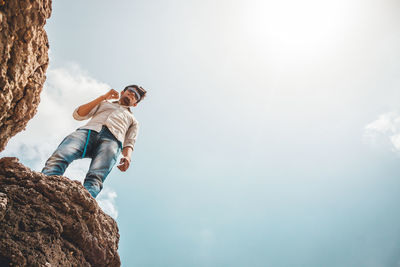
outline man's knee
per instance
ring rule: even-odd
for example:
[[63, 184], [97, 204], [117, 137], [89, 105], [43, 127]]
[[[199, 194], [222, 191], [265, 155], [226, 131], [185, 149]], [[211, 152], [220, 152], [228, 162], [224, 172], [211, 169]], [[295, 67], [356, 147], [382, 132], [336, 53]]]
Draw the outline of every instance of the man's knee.
[[41, 172], [44, 174], [49, 175], [63, 175], [66, 169], [70, 162], [64, 158], [60, 155], [59, 151], [56, 150], [49, 158], [46, 162]]

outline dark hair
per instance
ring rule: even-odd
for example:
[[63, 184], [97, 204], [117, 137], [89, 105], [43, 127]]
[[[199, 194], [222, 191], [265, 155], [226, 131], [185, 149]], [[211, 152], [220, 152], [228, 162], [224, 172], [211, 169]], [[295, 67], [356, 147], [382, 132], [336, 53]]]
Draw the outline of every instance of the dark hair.
[[139, 103], [146, 95], [147, 91], [143, 88], [141, 86], [135, 85], [129, 85], [125, 87], [123, 91], [125, 91], [130, 87], [134, 87], [136, 89], [140, 96], [140, 99], [135, 103]]

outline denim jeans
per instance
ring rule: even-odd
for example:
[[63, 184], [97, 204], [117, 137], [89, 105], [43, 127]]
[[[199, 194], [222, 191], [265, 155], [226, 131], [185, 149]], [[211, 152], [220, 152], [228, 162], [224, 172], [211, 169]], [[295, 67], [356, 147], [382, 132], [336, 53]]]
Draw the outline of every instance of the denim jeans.
[[41, 172], [47, 175], [63, 175], [67, 167], [73, 160], [81, 158], [92, 158], [90, 165], [84, 181], [84, 186], [94, 198], [99, 194], [103, 187], [103, 183], [115, 164], [116, 164], [117, 159], [122, 150], [122, 143], [116, 139], [106, 126], [104, 126], [98, 134], [96, 131], [85, 129], [78, 129], [64, 138], [64, 139], [46, 162], [45, 166]]

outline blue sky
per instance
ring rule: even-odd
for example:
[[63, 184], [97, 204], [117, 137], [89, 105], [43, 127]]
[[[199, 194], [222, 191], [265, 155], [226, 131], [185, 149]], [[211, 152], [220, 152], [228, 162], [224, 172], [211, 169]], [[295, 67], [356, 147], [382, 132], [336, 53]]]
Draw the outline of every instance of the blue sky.
[[[117, 219], [121, 236], [119, 251], [123, 266], [328, 266], [367, 266], [373, 267], [400, 266], [400, 165], [399, 69], [400, 65], [400, 3], [387, 0], [287, 1], [208, 1], [150, 0], [146, 1], [118, 1], [118, 5], [107, 1], [53, 1], [53, 13], [46, 26], [50, 43], [50, 65], [37, 116], [28, 125], [27, 130], [14, 137], [2, 155], [17, 155], [23, 163], [38, 171], [64, 136], [83, 123], [73, 121], [72, 112], [75, 107], [91, 100], [113, 88], [119, 90], [129, 84], [138, 83], [148, 90], [148, 97], [134, 109], [140, 128], [131, 168], [123, 174], [116, 167], [107, 178], [104, 192], [98, 199], [104, 210]], [[72, 163], [65, 176], [82, 179], [90, 161]], [[43, 123], [52, 126], [43, 130]]]

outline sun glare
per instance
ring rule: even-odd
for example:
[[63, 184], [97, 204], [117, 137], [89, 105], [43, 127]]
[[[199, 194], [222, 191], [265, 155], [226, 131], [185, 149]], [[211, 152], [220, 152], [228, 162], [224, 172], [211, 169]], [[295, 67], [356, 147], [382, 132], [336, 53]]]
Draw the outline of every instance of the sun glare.
[[270, 1], [266, 2], [262, 1], [253, 2], [246, 7], [243, 26], [244, 26], [250, 40], [272, 51], [275, 55], [292, 57], [310, 56], [310, 54], [316, 56], [325, 50], [330, 48], [342, 40], [347, 30], [347, 25], [353, 21], [349, 15], [352, 8], [349, 2], [345, 1], [325, 1], [309, 0], [305, 1], [287, 0], [285, 1]]

